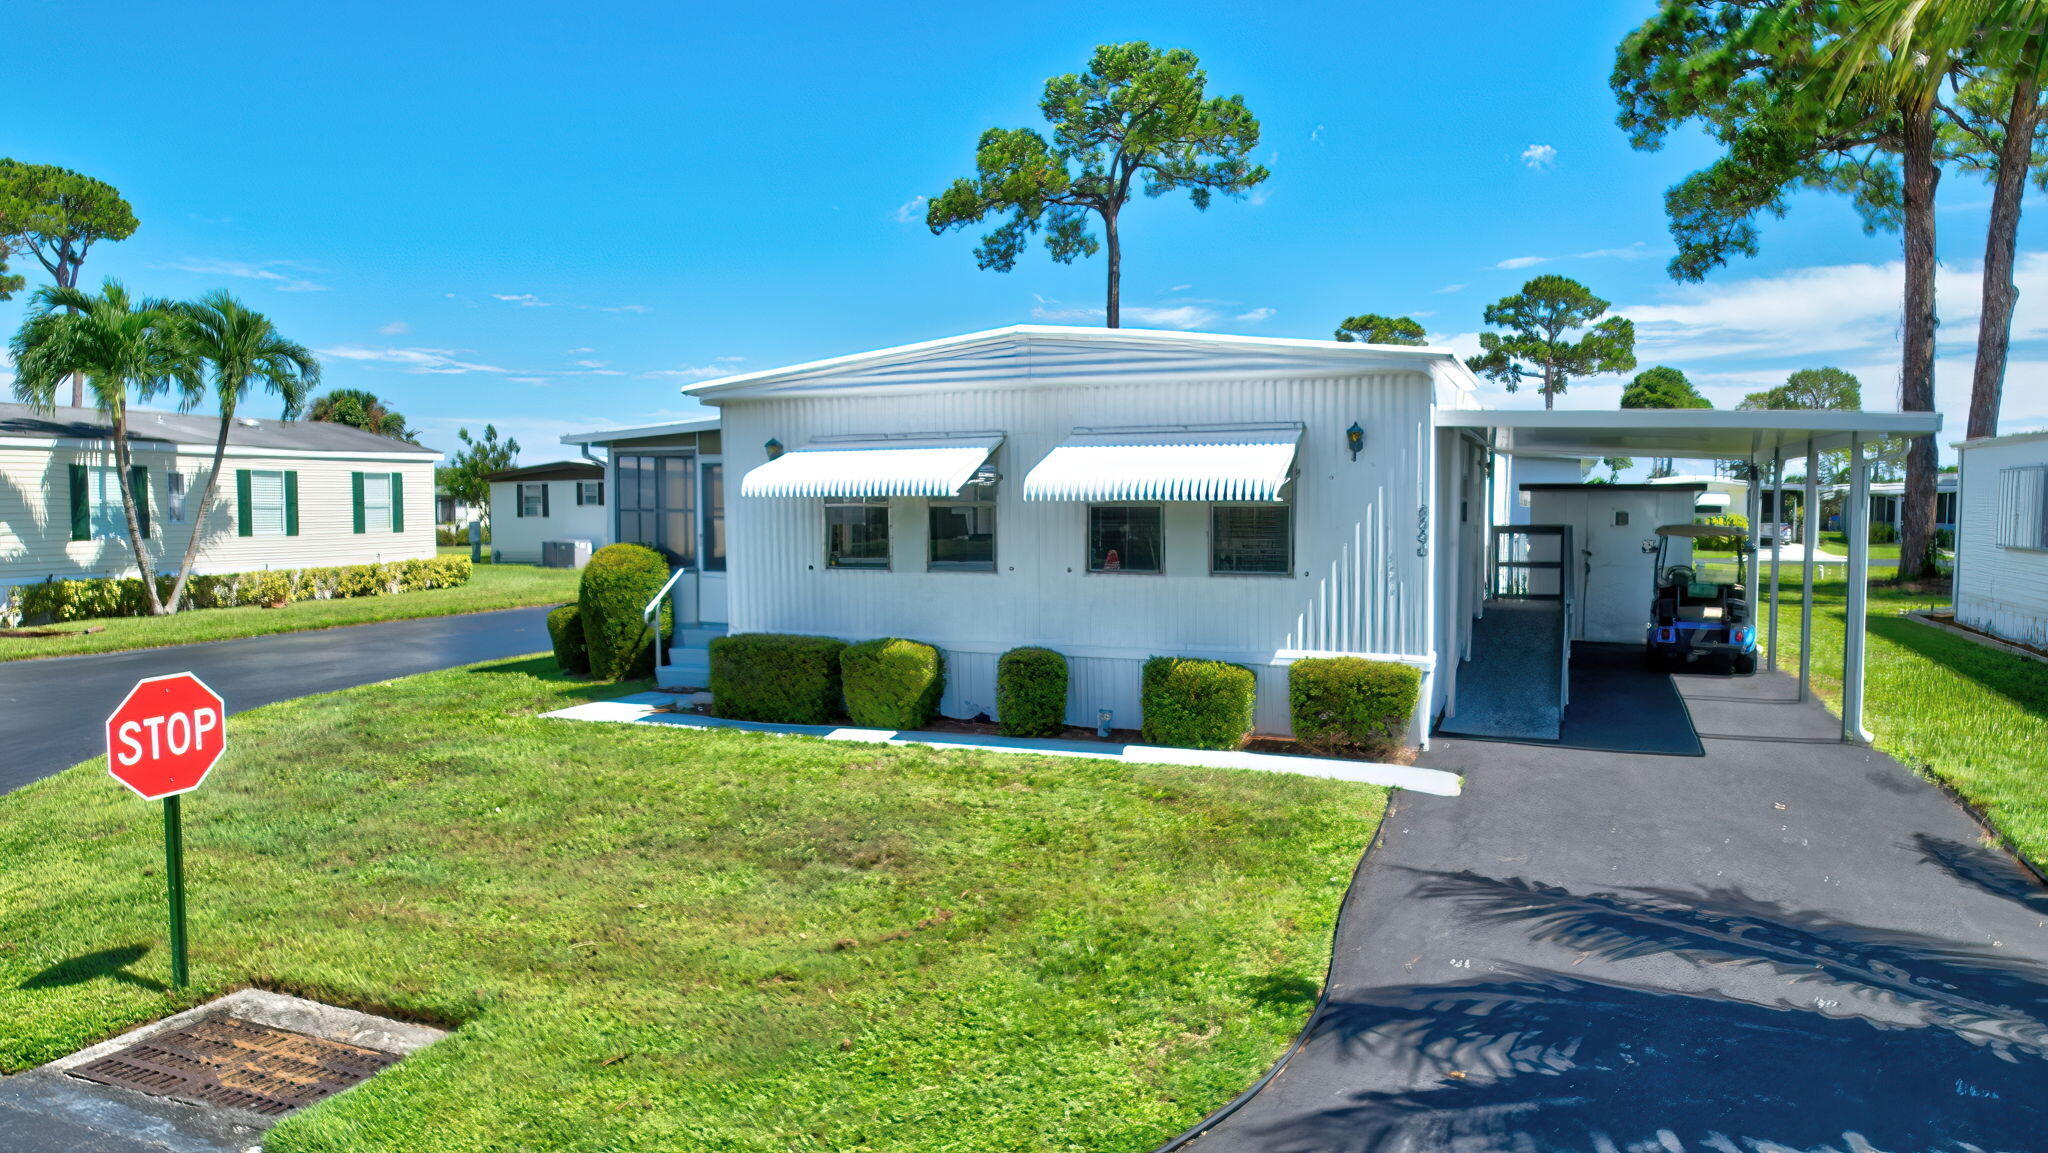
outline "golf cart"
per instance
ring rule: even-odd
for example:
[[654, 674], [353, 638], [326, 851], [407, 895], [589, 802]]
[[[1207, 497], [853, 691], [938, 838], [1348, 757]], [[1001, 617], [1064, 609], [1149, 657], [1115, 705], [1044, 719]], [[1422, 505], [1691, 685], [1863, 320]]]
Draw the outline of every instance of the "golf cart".
[[1693, 564], [1667, 562], [1673, 538], [1697, 540], [1731, 535], [1729, 526], [1678, 524], [1657, 527], [1655, 539], [1644, 543], [1644, 551], [1655, 555], [1652, 611], [1645, 644], [1645, 664], [1656, 671], [1702, 663], [1717, 672], [1746, 674], [1755, 672], [1757, 640], [1747, 589], [1749, 561], [1746, 544], [1738, 545], [1736, 581], [1729, 583], [1701, 581]]

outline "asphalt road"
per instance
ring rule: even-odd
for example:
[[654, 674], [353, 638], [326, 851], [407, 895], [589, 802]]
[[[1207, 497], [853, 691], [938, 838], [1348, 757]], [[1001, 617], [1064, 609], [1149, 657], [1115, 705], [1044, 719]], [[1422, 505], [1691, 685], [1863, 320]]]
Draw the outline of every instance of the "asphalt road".
[[[1190, 1153], [1853, 1153], [2035, 1153], [2048, 1148], [2048, 891], [1937, 789], [1880, 752], [1839, 742], [1839, 723], [1780, 674], [1675, 677], [1706, 753], [1703, 758], [1463, 740], [1440, 740], [1420, 763], [1467, 774], [1460, 798], [1400, 794], [1342, 909], [1328, 988], [1300, 1046], [1268, 1082], [1184, 1148]], [[1572, 709], [1600, 707], [1574, 690]]]
[[9, 791], [105, 751], [102, 722], [138, 679], [189, 670], [224, 697], [230, 714], [283, 700], [472, 663], [543, 651], [550, 647], [545, 625], [547, 606], [477, 614], [380, 623], [155, 649], [0, 663], [0, 792]]

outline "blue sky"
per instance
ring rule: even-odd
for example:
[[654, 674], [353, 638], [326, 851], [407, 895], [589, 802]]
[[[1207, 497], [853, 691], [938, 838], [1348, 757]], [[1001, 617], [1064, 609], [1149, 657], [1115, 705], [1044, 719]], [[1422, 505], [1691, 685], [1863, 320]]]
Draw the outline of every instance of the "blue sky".
[[[1683, 367], [1721, 407], [1799, 367], [1836, 363], [1862, 375], [1868, 408], [1896, 406], [1898, 238], [1864, 236], [1846, 202], [1808, 195], [1765, 231], [1762, 254], [1690, 287], [1669, 281], [1662, 190], [1712, 155], [1693, 138], [1640, 154], [1613, 125], [1612, 48], [1649, 3], [1260, 6], [1204, 3], [979, 5], [102, 4], [12, 3], [12, 65], [0, 75], [0, 153], [87, 171], [121, 188], [143, 223], [132, 240], [96, 250], [85, 270], [163, 296], [228, 287], [323, 355], [328, 385], [370, 388], [403, 410], [433, 446], [452, 449], [455, 428], [492, 422], [521, 439], [527, 463], [567, 455], [560, 433], [692, 414], [687, 381], [1014, 322], [1097, 322], [1103, 261], [1059, 266], [1035, 249], [1008, 275], [976, 270], [972, 235], [929, 236], [918, 200], [970, 170], [974, 139], [987, 126], [1041, 125], [1034, 103], [1047, 76], [1081, 69], [1096, 42], [1140, 38], [1197, 52], [1216, 91], [1241, 93], [1262, 123], [1270, 182], [1254, 197], [1196, 212], [1182, 197], [1139, 204], [1125, 215], [1125, 323], [1318, 338], [1354, 311], [1415, 314], [1452, 347], [1473, 348], [1482, 308], [1540, 270], [1578, 277], [1639, 321], [1641, 360]], [[1987, 189], [1955, 174], [1943, 185], [1941, 403], [1956, 437], [1963, 427]], [[2048, 213], [2037, 193], [2022, 238], [2022, 300], [2003, 430], [2048, 426]], [[1613, 408], [1621, 378], [1574, 385], [1564, 405]], [[0, 327], [17, 324], [21, 299], [0, 305]], [[1489, 398], [1502, 405], [1541, 405], [1527, 393]]]

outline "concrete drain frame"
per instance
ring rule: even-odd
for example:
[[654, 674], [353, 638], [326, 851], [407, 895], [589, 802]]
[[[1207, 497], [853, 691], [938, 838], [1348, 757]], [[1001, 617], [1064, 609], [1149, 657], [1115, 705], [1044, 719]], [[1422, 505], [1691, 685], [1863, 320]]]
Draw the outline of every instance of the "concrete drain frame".
[[152, 1023], [9, 1079], [0, 1104], [43, 1114], [101, 1132], [132, 1136], [180, 1151], [243, 1150], [264, 1131], [295, 1110], [340, 1093], [446, 1036], [446, 1031], [267, 991], [248, 988]]

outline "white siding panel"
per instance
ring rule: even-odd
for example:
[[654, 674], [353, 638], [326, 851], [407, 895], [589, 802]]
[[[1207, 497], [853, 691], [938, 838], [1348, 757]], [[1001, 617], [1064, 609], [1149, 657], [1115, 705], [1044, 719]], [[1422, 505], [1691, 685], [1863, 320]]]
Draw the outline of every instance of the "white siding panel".
[[[491, 486], [491, 549], [508, 562], [536, 564], [541, 560], [542, 542], [557, 540], [590, 540], [594, 551], [612, 542], [612, 515], [613, 484], [606, 482], [603, 505], [576, 505], [577, 482], [569, 479], [542, 482], [494, 482]], [[517, 484], [548, 486], [548, 517], [518, 516]]]
[[2037, 524], [2044, 513], [2041, 474], [2030, 470], [2048, 465], [2048, 438], [2021, 438], [1965, 446], [1961, 456], [1962, 467], [1957, 569], [1954, 590], [1955, 616], [1961, 624], [2029, 645], [2048, 645], [2048, 550], [2012, 546], [2001, 542], [2028, 538], [2019, 530]]

